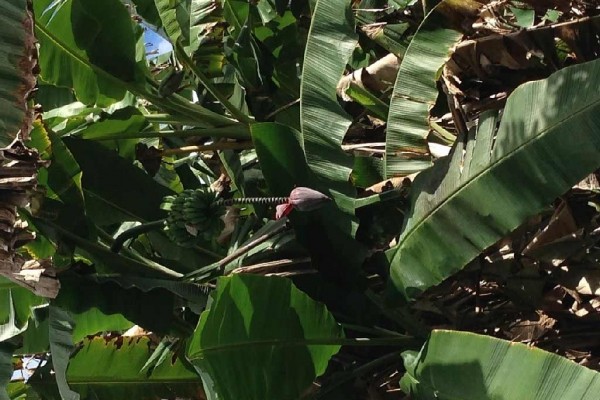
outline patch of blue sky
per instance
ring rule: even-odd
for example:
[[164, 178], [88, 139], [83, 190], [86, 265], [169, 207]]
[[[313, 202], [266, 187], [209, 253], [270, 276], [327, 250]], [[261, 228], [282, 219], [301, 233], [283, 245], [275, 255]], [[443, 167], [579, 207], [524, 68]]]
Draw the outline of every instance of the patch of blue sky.
[[146, 45], [146, 50], [147, 58], [151, 59], [159, 56], [163, 54], [171, 52], [173, 49], [171, 43], [154, 30], [149, 26], [147, 24], [143, 24], [144, 30], [144, 38]]

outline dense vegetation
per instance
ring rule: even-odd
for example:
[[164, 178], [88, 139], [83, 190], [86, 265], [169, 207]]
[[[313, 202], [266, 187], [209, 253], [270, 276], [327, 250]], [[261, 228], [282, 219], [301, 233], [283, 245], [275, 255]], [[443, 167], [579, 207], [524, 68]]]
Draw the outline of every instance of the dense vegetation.
[[[600, 392], [599, 287], [600, 137], [600, 8], [594, 1], [376, 0], [6, 0], [0, 3], [0, 275], [0, 399], [221, 399], [225, 400], [362, 399], [597, 399]], [[145, 42], [151, 29], [171, 44], [165, 53]]]

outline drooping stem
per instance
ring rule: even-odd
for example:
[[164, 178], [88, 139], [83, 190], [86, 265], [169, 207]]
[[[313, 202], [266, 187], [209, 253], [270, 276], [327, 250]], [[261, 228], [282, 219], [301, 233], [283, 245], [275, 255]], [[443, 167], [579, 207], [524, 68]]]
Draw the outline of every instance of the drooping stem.
[[289, 259], [283, 259], [255, 264], [246, 266], [239, 267], [231, 271], [230, 270], [230, 274], [249, 273], [259, 274], [264, 273], [278, 271], [283, 268], [299, 264], [303, 264], [310, 263], [311, 259], [310, 257], [299, 257], [301, 258]]
[[[145, 257], [137, 252], [132, 250], [128, 248], [124, 248], [120, 250], [119, 256], [131, 259], [157, 271], [165, 273], [170, 276], [177, 279], [181, 278], [183, 275], [180, 273], [172, 270], [156, 262]], [[111, 235], [100, 228], [97, 228], [98, 238], [101, 238], [104, 244], [113, 243], [114, 239]]]
[[286, 104], [270, 113], [265, 118], [267, 121], [275, 116], [281, 112], [282, 112], [288, 109], [296, 104], [300, 103], [300, 99], [296, 99], [291, 102]]
[[135, 238], [140, 235], [144, 233], [150, 232], [159, 229], [163, 229], [166, 219], [158, 220], [141, 224], [126, 230], [121, 233], [115, 238], [113, 243], [110, 248], [111, 251], [117, 253], [121, 250], [125, 241]]

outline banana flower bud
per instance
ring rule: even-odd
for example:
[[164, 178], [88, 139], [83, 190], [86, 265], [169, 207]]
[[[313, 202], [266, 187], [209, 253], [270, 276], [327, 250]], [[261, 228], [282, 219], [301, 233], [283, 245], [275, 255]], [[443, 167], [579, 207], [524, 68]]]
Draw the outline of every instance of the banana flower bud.
[[295, 208], [301, 211], [311, 211], [319, 208], [327, 202], [331, 201], [331, 198], [315, 190], [304, 187], [298, 187], [293, 189], [289, 196], [288, 202], [277, 206], [276, 209], [276, 219], [279, 219], [287, 215]]

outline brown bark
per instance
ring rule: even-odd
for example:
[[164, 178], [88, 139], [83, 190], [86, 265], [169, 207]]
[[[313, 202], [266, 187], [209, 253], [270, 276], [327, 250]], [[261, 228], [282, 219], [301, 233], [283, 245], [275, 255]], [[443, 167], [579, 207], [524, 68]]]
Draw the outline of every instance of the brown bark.
[[22, 246], [35, 238], [35, 234], [27, 230], [27, 223], [20, 220], [17, 207], [28, 207], [32, 193], [36, 190], [37, 182], [37, 170], [45, 163], [40, 160], [36, 151], [26, 148], [20, 140], [16, 140], [6, 148], [0, 148], [0, 275], [1, 275], [41, 296], [53, 298], [57, 295], [60, 286], [49, 260], [31, 260], [25, 255], [16, 251]]

